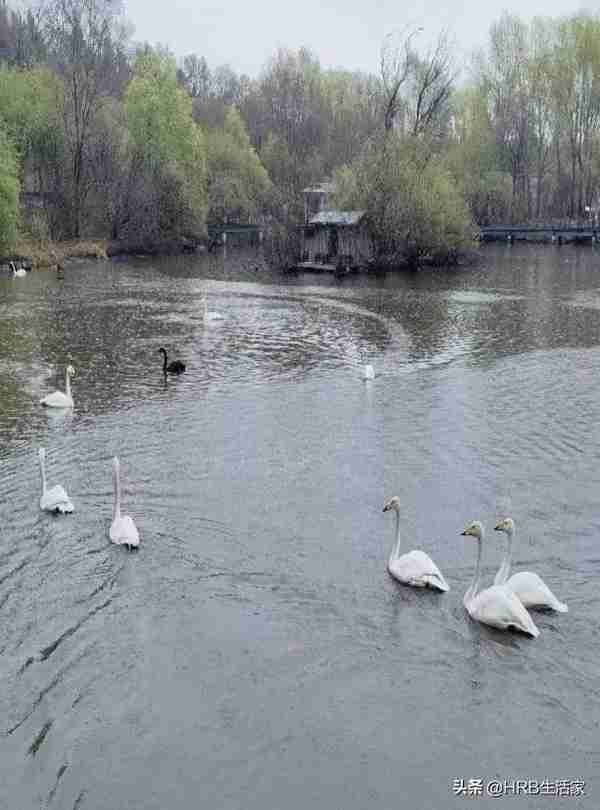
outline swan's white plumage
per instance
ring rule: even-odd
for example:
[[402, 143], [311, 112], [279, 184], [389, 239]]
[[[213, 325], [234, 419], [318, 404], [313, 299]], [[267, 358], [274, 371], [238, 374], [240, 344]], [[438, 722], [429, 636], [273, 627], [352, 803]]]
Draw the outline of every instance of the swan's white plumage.
[[560, 602], [548, 587], [538, 575], [532, 572], [518, 572], [510, 577], [504, 584], [516, 595], [524, 606], [528, 608], [549, 608], [557, 612], [568, 613], [568, 606], [564, 603]]
[[206, 321], [211, 321], [224, 320], [224, 316], [220, 313], [216, 311], [209, 311], [206, 299], [203, 295], [202, 299], [203, 315], [203, 319]]
[[476, 569], [473, 580], [464, 597], [463, 603], [470, 616], [481, 623], [501, 629], [515, 628], [534, 637], [539, 636], [539, 631], [532, 619], [523, 605], [511, 590], [502, 585], [494, 585], [478, 593], [481, 560], [482, 544], [484, 536], [484, 526], [478, 521], [474, 521], [465, 528], [461, 535], [476, 537], [478, 544], [478, 553]]
[[130, 516], [121, 514], [120, 507], [120, 480], [119, 476], [120, 468], [118, 457], [113, 457], [113, 476], [114, 494], [113, 517], [109, 531], [109, 538], [113, 543], [126, 546], [130, 548], [137, 548], [140, 542], [138, 530], [133, 520]]
[[437, 566], [427, 554], [419, 549], [400, 555], [400, 529], [399, 516], [400, 504], [398, 496], [394, 496], [384, 505], [383, 512], [394, 510], [396, 514], [396, 537], [394, 547], [388, 561], [388, 571], [392, 577], [403, 584], [419, 587], [430, 587], [445, 592], [449, 590], [448, 585]]
[[41, 404], [47, 407], [66, 408], [73, 407], [74, 403], [71, 393], [70, 382], [70, 377], [75, 375], [75, 371], [72, 365], [67, 365], [66, 374], [65, 392], [56, 391], [39, 400]]
[[121, 515], [120, 517], [113, 519], [110, 527], [109, 536], [112, 542], [116, 544], [127, 545], [134, 547], [139, 546], [139, 533], [132, 518], [128, 515]]
[[59, 484], [47, 489], [45, 470], [45, 452], [44, 448], [40, 448], [38, 452], [42, 484], [42, 494], [40, 498], [40, 508], [43, 510], [58, 513], [73, 513], [74, 507], [64, 488]]
[[509, 577], [511, 564], [515, 530], [514, 521], [510, 518], [505, 518], [495, 526], [495, 530], [505, 532], [509, 539], [504, 559], [494, 579], [496, 585], [503, 585], [512, 591], [526, 608], [549, 608], [557, 612], [568, 613], [568, 606], [557, 599], [550, 589], [536, 573], [525, 571], [519, 572]]
[[40, 498], [40, 508], [46, 511], [65, 513], [73, 513], [74, 507], [65, 490], [61, 485], [55, 485], [46, 491]]
[[27, 275], [27, 271], [22, 267], [18, 269], [16, 267], [13, 261], [10, 262], [10, 267], [12, 271], [13, 275], [13, 277], [24, 277]]
[[482, 623], [501, 629], [516, 628], [534, 637], [539, 636], [539, 631], [519, 599], [509, 590], [502, 586], [494, 585], [482, 591], [465, 603], [466, 608], [471, 617]]
[[374, 367], [370, 364], [366, 364], [363, 369], [363, 380], [370, 380], [375, 379], [375, 374]]
[[420, 550], [413, 550], [394, 560], [388, 560], [388, 570], [392, 577], [402, 583], [418, 587], [424, 587], [429, 586], [442, 591], [448, 591], [449, 587], [435, 563], [426, 553]]

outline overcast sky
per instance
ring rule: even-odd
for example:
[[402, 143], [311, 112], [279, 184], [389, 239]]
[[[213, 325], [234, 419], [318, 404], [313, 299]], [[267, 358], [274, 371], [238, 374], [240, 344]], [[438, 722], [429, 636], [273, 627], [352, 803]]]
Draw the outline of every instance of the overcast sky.
[[443, 4], [430, 0], [370, 0], [207, 0], [125, 0], [126, 14], [135, 27], [134, 40], [165, 44], [179, 58], [191, 52], [206, 57], [210, 68], [227, 63], [237, 72], [255, 76], [278, 47], [296, 48], [306, 45], [316, 54], [324, 67], [339, 67], [377, 72], [380, 44], [387, 33], [401, 29], [408, 23], [424, 27], [417, 40], [424, 48], [446, 26], [456, 41], [461, 59], [464, 63], [473, 49], [485, 45], [490, 25], [505, 10], [521, 15], [525, 21], [535, 16], [559, 16], [572, 13], [582, 8], [582, 3], [574, 0], [503, 0], [449, 0]]

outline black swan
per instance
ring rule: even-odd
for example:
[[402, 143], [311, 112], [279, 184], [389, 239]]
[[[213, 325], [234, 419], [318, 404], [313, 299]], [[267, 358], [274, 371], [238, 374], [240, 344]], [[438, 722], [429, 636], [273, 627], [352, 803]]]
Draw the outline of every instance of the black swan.
[[167, 363], [167, 352], [162, 346], [158, 351], [163, 354], [164, 358], [163, 367], [163, 372], [166, 373], [179, 374], [185, 372], [186, 368], [185, 364], [181, 361], [177, 360]]

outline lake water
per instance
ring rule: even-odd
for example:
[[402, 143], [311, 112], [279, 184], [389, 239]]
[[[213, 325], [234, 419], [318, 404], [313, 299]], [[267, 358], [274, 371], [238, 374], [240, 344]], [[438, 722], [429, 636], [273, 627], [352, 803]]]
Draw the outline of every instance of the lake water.
[[[69, 810], [308, 810], [442, 810], [470, 806], [453, 780], [482, 779], [484, 795], [475, 804], [535, 810], [600, 806], [600, 589], [600, 253], [589, 247], [487, 245], [473, 269], [345, 278], [269, 274], [253, 253], [68, 265], [62, 279], [43, 271], [0, 279], [0, 807], [15, 810], [45, 807]], [[535, 570], [569, 607], [568, 615], [533, 614], [541, 633], [537, 640], [480, 626], [469, 619], [461, 603], [475, 564], [475, 543], [459, 534], [468, 520], [481, 519], [488, 528], [483, 561], [486, 584], [500, 563], [505, 536], [490, 530], [509, 511], [517, 524], [516, 568]], [[396, 493], [401, 499], [404, 548], [424, 548], [438, 564], [452, 588], [446, 595], [399, 586], [385, 572], [395, 523], [382, 504]], [[111, 458], [120, 456], [124, 507], [140, 529], [141, 549], [131, 554], [107, 541], [112, 507]], [[585, 780], [585, 797], [487, 796], [490, 781], [545, 780], [557, 792], [559, 780]], [[62, 482], [76, 505], [72, 517], [41, 513], [37, 448], [46, 447], [49, 484]], [[64, 384], [65, 365], [75, 365], [73, 412], [49, 413], [38, 399]], [[186, 374], [163, 381], [160, 346], [187, 364]], [[201, 296], [223, 320], [203, 321]], [[363, 383], [360, 368], [373, 363], [378, 377]]]

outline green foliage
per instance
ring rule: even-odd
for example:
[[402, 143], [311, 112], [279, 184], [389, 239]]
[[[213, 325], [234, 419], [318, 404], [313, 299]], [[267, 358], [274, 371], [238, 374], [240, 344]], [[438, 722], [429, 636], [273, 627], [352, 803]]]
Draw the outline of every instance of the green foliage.
[[134, 77], [127, 89], [125, 99], [126, 116], [137, 163], [153, 186], [154, 199], [158, 208], [156, 213], [161, 232], [174, 234], [178, 232], [202, 232], [205, 224], [207, 203], [206, 182], [206, 148], [203, 133], [193, 120], [191, 97], [178, 85], [175, 64], [170, 57], [145, 52], [136, 62]]
[[509, 220], [512, 200], [512, 181], [509, 173], [500, 170], [501, 158], [489, 114], [486, 95], [480, 88], [470, 88], [455, 95], [453, 107], [455, 138], [447, 147], [444, 162], [466, 201], [472, 216], [479, 225]]
[[267, 200], [271, 185], [268, 175], [251, 143], [244, 123], [238, 111], [232, 106], [227, 112], [223, 129], [210, 130], [207, 134], [209, 217], [212, 221], [222, 222], [226, 218], [238, 220], [250, 219], [256, 216]]
[[[19, 175], [22, 185], [28, 178], [30, 190], [33, 180], [37, 191], [51, 191], [60, 199], [61, 177], [66, 162], [65, 157], [62, 122], [63, 100], [63, 87], [58, 77], [47, 68], [38, 67], [30, 69], [0, 69], [0, 126], [4, 127], [17, 151], [19, 162]], [[46, 212], [48, 225], [55, 226], [57, 220], [62, 214], [58, 205], [54, 212]]]
[[13, 246], [18, 234], [19, 214], [19, 194], [20, 190], [19, 177], [19, 167], [17, 153], [6, 132], [0, 126], [0, 251], [9, 251]]
[[7, 69], [0, 69], [0, 119], [23, 159], [30, 156], [35, 159], [45, 158], [50, 154], [55, 154], [60, 136], [60, 118], [63, 101], [61, 84], [55, 75], [45, 68], [36, 68], [28, 70]]
[[260, 158], [270, 177], [277, 178], [277, 187], [281, 190], [289, 191], [290, 194], [295, 194], [297, 190], [295, 174], [295, 162], [294, 157], [289, 147], [284, 138], [273, 132], [269, 132], [266, 137], [260, 152]]
[[371, 142], [359, 160], [336, 175], [337, 194], [335, 203], [344, 209], [367, 211], [365, 219], [378, 261], [393, 264], [404, 263], [415, 264], [426, 258], [438, 262], [453, 260], [472, 244], [473, 226], [466, 204], [453, 179], [438, 159], [424, 155], [420, 144], [390, 132]]
[[137, 58], [133, 79], [127, 88], [125, 100], [130, 131], [134, 143], [144, 154], [147, 162], [159, 166], [170, 160], [187, 162], [192, 157], [199, 144], [197, 131], [193, 124], [191, 113], [191, 99], [177, 84], [175, 63], [172, 59], [149, 53]]
[[381, 256], [414, 260], [424, 255], [452, 255], [468, 241], [468, 211], [480, 224], [534, 217], [582, 216], [587, 206], [600, 210], [600, 17], [590, 11], [523, 22], [516, 15], [504, 14], [492, 25], [487, 50], [474, 65], [470, 84], [460, 92], [453, 89], [454, 73], [449, 44], [443, 35], [428, 53], [419, 53], [418, 29], [406, 27], [400, 47], [383, 48], [378, 76], [322, 67], [317, 57], [306, 49], [276, 51], [255, 80], [235, 73], [229, 66], [210, 67], [202, 56], [189, 55], [177, 71], [174, 59], [165, 48], [144, 46], [133, 68], [127, 53], [128, 32], [120, 0], [45, 0], [28, 13], [10, 13], [0, 0], [0, 32], [8, 65], [0, 66], [0, 127], [12, 145], [1, 157], [4, 211], [11, 210], [13, 169], [27, 191], [46, 192], [43, 220], [28, 223], [41, 238], [86, 232], [116, 238], [201, 236], [208, 215], [212, 220], [256, 218], [268, 210], [276, 245], [288, 250], [288, 236], [303, 219], [302, 188], [323, 181], [337, 171], [340, 206], [367, 209], [369, 226]]

